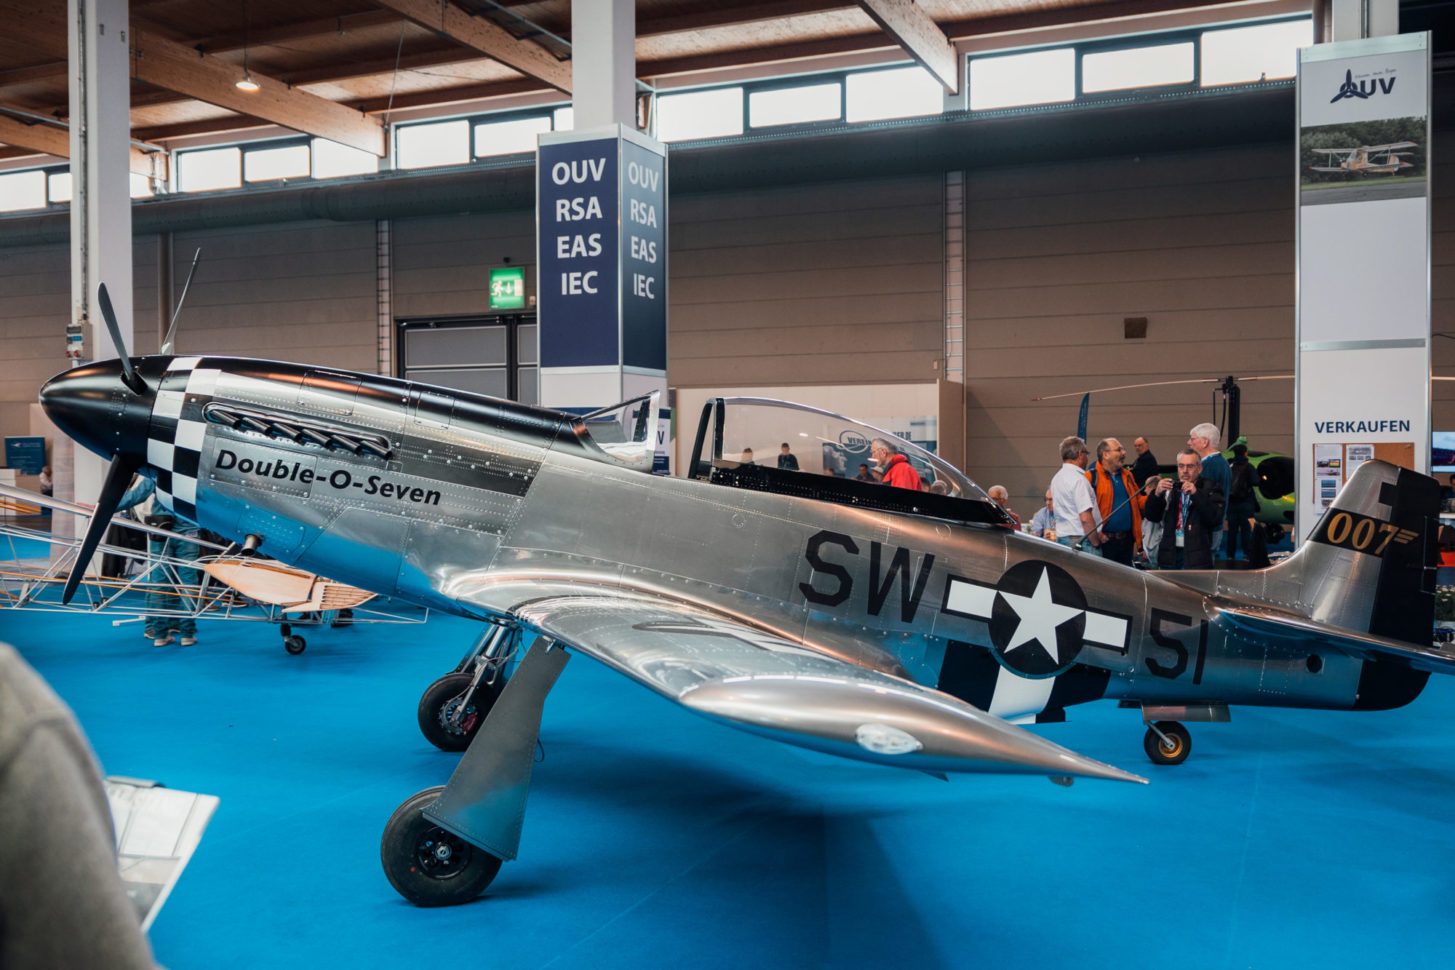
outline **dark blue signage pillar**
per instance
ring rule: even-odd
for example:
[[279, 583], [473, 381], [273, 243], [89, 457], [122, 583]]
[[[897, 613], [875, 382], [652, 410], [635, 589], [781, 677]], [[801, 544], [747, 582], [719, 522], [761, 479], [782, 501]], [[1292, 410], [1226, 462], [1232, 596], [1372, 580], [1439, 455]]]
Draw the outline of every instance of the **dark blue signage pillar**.
[[666, 386], [667, 268], [666, 203], [666, 146], [627, 127], [618, 125], [587, 131], [542, 134], [537, 159], [538, 221], [537, 297], [541, 404], [555, 408], [595, 409]]

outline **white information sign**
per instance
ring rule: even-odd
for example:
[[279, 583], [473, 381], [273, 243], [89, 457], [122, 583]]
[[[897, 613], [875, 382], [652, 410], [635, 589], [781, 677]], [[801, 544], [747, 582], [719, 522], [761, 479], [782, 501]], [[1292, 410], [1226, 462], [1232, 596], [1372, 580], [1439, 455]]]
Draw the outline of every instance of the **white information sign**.
[[1430, 223], [1428, 174], [1430, 167], [1430, 70], [1428, 34], [1420, 33], [1316, 45], [1300, 51], [1298, 83], [1299, 132], [1297, 246], [1296, 535], [1304, 538], [1358, 463], [1378, 457], [1428, 473], [1430, 438]]

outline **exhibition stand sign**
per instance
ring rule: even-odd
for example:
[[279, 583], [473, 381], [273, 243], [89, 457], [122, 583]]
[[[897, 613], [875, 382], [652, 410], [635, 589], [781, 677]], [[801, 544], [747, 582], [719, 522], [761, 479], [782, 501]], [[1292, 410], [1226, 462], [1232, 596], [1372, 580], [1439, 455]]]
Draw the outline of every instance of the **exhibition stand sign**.
[[1299, 51], [1298, 84], [1296, 459], [1298, 471], [1296, 524], [1298, 538], [1305, 538], [1358, 464], [1376, 457], [1428, 474], [1430, 434], [1430, 58], [1427, 32], [1316, 45]]
[[4, 440], [5, 466], [22, 474], [40, 475], [46, 463], [45, 437], [41, 436], [6, 436]]
[[667, 350], [666, 147], [626, 126], [616, 125], [600, 129], [541, 134], [537, 157], [538, 301], [542, 404], [555, 407], [578, 406], [600, 407], [665, 385]]

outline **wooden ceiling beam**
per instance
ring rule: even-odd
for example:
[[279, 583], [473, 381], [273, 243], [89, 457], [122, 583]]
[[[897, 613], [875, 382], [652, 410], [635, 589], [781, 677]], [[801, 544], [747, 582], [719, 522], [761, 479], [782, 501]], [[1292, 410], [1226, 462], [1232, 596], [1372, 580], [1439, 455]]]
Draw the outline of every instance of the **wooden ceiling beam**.
[[[234, 85], [242, 75], [239, 66], [178, 43], [133, 22], [129, 38], [132, 78], [182, 95], [289, 128], [339, 142], [383, 157], [387, 149], [382, 123], [358, 111], [300, 90], [254, 71], [252, 77], [261, 90], [246, 93]], [[0, 19], [7, 23], [7, 30], [51, 56], [67, 57], [67, 27], [63, 6], [43, 4], [34, 10], [22, 0], [0, 0]]]
[[[396, 68], [403, 72], [479, 60], [479, 56], [453, 43], [434, 49], [407, 54], [397, 58], [393, 55], [373, 59], [335, 63], [274, 75], [276, 80], [294, 87], [315, 84], [340, 82], [355, 78], [391, 74]], [[169, 90], [152, 88], [132, 91], [132, 109], [183, 102], [189, 99], [185, 96]], [[525, 79], [530, 90], [541, 90], [546, 86], [536, 78]], [[359, 110], [358, 100], [340, 102]], [[522, 80], [517, 76], [511, 75], [510, 81]], [[493, 83], [489, 82], [472, 82], [466, 79], [466, 83]]]
[[[69, 159], [70, 135], [67, 127], [23, 120], [0, 113], [0, 137], [0, 142], [14, 147], [47, 154], [64, 159]], [[129, 149], [129, 170], [135, 174], [164, 179], [167, 175], [167, 153], [159, 150], [145, 150], [132, 144]], [[4, 106], [0, 104], [0, 112], [4, 110]]]
[[278, 73], [279, 79], [295, 85], [338, 82], [354, 78], [390, 74], [397, 70], [402, 72], [471, 61], [480, 61], [478, 54], [461, 48], [458, 44], [444, 44], [427, 49], [410, 51], [397, 55], [392, 52], [384, 56], [343, 62], [336, 62]]
[[[1114, 0], [1085, 7], [1069, 7], [1024, 11], [986, 17], [968, 18], [943, 24], [941, 28], [952, 41], [981, 37], [986, 35], [1067, 26], [1077, 24], [1134, 18], [1211, 7], [1230, 6], [1229, 0]], [[1246, 12], [1256, 11], [1258, 3], [1242, 5]]]
[[860, 7], [914, 59], [939, 80], [950, 94], [958, 93], [959, 83], [958, 57], [952, 44], [933, 19], [913, 0], [860, 0]]
[[28, 67], [0, 70], [0, 89], [7, 87], [35, 82], [52, 80], [58, 77], [66, 77], [68, 70], [68, 63], [64, 60], [60, 60]]
[[571, 93], [571, 64], [560, 60], [534, 42], [518, 39], [504, 29], [484, 18], [473, 17], [446, 0], [373, 0], [382, 6], [398, 13], [411, 21], [476, 50], [528, 76], [536, 78], [565, 93]]
[[394, 110], [482, 100], [549, 90], [539, 80], [532, 78], [512, 78], [496, 81], [469, 83], [447, 88], [396, 94], [392, 98], [382, 96], [349, 102], [352, 106], [372, 114]]
[[855, 7], [853, 0], [760, 0], [749, 2], [715, 4], [711, 9], [673, 15], [637, 17], [636, 36], [640, 38], [665, 34], [744, 25]]
[[850, 35], [743, 50], [667, 58], [654, 61], [639, 61], [637, 67], [638, 75], [643, 78], [660, 77], [704, 71], [722, 70], [851, 53], [857, 53], [894, 48], [894, 41], [878, 30], [871, 33]]
[[400, 23], [401, 18], [393, 12], [382, 10], [368, 10], [332, 17], [321, 18], [315, 17], [272, 25], [255, 26], [245, 30], [220, 33], [192, 41], [187, 44], [208, 53], [241, 50], [247, 47], [258, 48], [307, 38], [347, 33], [354, 30]]
[[235, 86], [242, 74], [238, 66], [212, 55], [204, 54], [133, 26], [131, 40], [133, 78], [246, 115], [363, 150], [380, 157], [386, 155], [386, 140], [381, 122], [350, 108], [293, 88], [283, 82], [252, 71], [251, 77], [261, 88], [255, 92], [244, 92]]

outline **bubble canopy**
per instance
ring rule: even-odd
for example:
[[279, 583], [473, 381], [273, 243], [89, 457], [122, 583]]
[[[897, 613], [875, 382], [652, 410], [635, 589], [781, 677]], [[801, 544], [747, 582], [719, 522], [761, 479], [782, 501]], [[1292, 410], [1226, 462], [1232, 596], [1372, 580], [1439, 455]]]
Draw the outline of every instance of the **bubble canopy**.
[[[907, 458], [928, 490], [955, 498], [989, 502], [987, 494], [965, 474], [932, 452], [892, 433], [846, 416], [814, 407], [767, 398], [725, 397], [708, 399], [703, 409], [688, 474], [694, 478], [710, 478], [713, 468], [760, 466], [840, 479], [858, 479], [865, 468], [872, 472], [877, 467], [870, 455], [872, 441], [881, 439]], [[792, 460], [779, 461], [786, 453]]]

